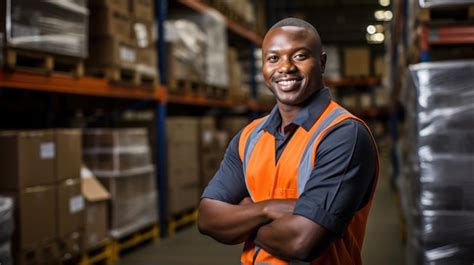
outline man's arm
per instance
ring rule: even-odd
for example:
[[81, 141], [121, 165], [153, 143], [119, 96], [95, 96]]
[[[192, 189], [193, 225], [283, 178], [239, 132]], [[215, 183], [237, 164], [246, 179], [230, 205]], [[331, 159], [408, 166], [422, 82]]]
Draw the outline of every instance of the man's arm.
[[259, 228], [255, 241], [256, 244], [274, 255], [283, 259], [310, 261], [327, 248], [334, 237], [328, 230], [313, 221], [301, 216], [295, 215], [287, 215]]
[[297, 201], [293, 214], [288, 215], [260, 227], [256, 235], [255, 243], [270, 253], [281, 258], [289, 260], [295, 259], [308, 261], [312, 260], [322, 253], [336, 237], [341, 238], [346, 227], [350, 222], [355, 213], [365, 205], [371, 192], [375, 174], [376, 152], [369, 133], [364, 126], [353, 120], [344, 122], [329, 133], [320, 144], [316, 156], [317, 163], [303, 193]]
[[224, 158], [218, 171], [204, 191], [200, 205], [198, 220], [198, 227], [201, 233], [208, 235], [223, 243], [230, 244], [241, 243], [250, 236], [254, 236], [257, 228], [264, 224], [285, 214], [289, 214], [293, 211], [295, 202], [288, 203], [281, 201], [256, 203], [254, 204], [249, 197], [245, 183], [242, 168], [242, 163], [239, 157], [238, 152], [239, 132], [232, 140], [228, 147]]

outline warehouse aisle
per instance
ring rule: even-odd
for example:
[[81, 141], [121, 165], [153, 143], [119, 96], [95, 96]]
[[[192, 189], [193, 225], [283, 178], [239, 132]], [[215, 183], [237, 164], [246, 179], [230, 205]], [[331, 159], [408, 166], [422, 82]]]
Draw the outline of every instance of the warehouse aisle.
[[[228, 246], [219, 244], [207, 237], [200, 235], [195, 225], [180, 232], [171, 238], [165, 239], [154, 245], [138, 250], [127, 255], [119, 261], [119, 265], [151, 265], [155, 264], [174, 265], [187, 265], [224, 264], [237, 264], [238, 259], [241, 246]], [[369, 220], [363, 254], [364, 265], [404, 265], [404, 253], [400, 238], [399, 221], [398, 213], [394, 203], [393, 196], [390, 191], [389, 180], [387, 175], [388, 169], [386, 159], [382, 161], [382, 171]]]
[[381, 173], [369, 218], [362, 254], [364, 265], [401, 265], [405, 264], [404, 248], [401, 240], [399, 212], [395, 204], [394, 196], [390, 189], [390, 183], [388, 173], [390, 169], [389, 164], [388, 155], [384, 155], [381, 151]]

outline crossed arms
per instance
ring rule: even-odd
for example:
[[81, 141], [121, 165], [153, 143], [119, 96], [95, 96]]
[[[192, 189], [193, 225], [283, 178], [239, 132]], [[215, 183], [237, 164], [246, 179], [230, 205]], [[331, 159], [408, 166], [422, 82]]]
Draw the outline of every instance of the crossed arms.
[[201, 201], [198, 222], [198, 227], [201, 233], [208, 235], [222, 243], [229, 244], [236, 244], [241, 243], [248, 239], [254, 240], [254, 243], [273, 255], [286, 260], [295, 260], [311, 261], [328, 246], [333, 237], [330, 232], [318, 224], [302, 216], [292, 214], [297, 200], [269, 200], [257, 203], [253, 203], [250, 198], [246, 198], [239, 204], [236, 205], [212, 199], [204, 198]]

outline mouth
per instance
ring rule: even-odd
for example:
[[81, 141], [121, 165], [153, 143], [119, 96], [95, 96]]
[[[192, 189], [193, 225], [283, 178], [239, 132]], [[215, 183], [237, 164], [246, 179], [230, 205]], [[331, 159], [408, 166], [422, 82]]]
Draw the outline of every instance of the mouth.
[[281, 79], [276, 79], [274, 82], [279, 90], [281, 90], [285, 92], [291, 91], [296, 89], [299, 88], [302, 82], [302, 78], [279, 78]]

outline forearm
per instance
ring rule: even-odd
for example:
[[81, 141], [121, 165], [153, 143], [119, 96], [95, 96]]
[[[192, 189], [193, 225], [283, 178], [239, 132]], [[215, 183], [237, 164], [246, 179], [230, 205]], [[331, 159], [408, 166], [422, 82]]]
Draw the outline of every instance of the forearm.
[[329, 232], [317, 224], [303, 217], [295, 215], [289, 215], [291, 216], [286, 216], [260, 227], [256, 235], [255, 243], [273, 255], [288, 260], [297, 260], [310, 261], [316, 257], [327, 248], [332, 238], [329, 234]]
[[269, 222], [271, 220], [263, 213], [264, 203], [254, 203], [242, 205], [235, 205], [219, 201], [205, 198], [201, 200], [198, 221], [198, 227], [201, 233], [208, 235], [220, 242], [227, 244], [235, 244], [243, 242], [250, 236], [254, 234], [259, 227]]

